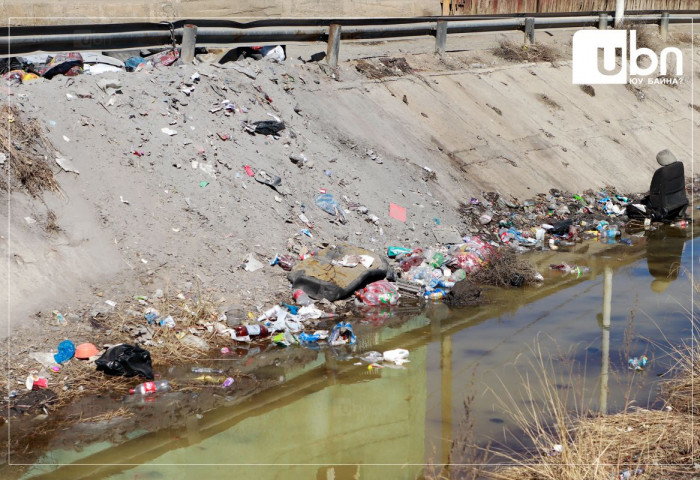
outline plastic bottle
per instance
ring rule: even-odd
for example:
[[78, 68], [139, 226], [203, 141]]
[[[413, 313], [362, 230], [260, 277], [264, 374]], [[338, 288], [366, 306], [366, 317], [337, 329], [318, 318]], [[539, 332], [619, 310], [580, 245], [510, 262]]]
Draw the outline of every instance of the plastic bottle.
[[219, 374], [223, 373], [223, 370], [219, 369], [215, 369], [210, 367], [192, 367], [191, 371], [194, 373], [215, 373]]
[[151, 393], [170, 391], [170, 383], [166, 380], [160, 380], [156, 381], [146, 382], [138, 385], [132, 389], [128, 390], [130, 394], [138, 394], [142, 395], [153, 394]]
[[444, 298], [447, 293], [445, 290], [439, 288], [428, 292], [426, 292], [424, 296], [427, 300], [440, 300]]
[[442, 266], [445, 262], [445, 258], [444, 255], [440, 252], [436, 252], [432, 257], [430, 264], [433, 268], [438, 268]]
[[457, 282], [462, 280], [466, 278], [466, 272], [462, 269], [460, 268], [452, 273], [448, 280], [451, 282]]
[[404, 272], [408, 272], [412, 267], [417, 266], [423, 263], [424, 259], [423, 255], [416, 254], [403, 259], [400, 263], [400, 267]]
[[236, 335], [240, 337], [245, 336], [254, 336], [267, 337], [272, 333], [263, 325], [240, 325], [235, 327]]
[[298, 289], [293, 292], [293, 298], [297, 304], [303, 306], [307, 306], [313, 304], [313, 301], [302, 289]]

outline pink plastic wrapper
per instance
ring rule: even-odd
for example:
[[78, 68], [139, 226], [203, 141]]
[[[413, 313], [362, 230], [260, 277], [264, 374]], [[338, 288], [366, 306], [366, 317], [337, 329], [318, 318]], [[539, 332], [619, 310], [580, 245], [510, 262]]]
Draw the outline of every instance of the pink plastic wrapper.
[[364, 288], [355, 292], [356, 297], [360, 299], [364, 304], [369, 306], [384, 305], [396, 305], [399, 299], [400, 295], [394, 284], [386, 280], [379, 280], [368, 285]]

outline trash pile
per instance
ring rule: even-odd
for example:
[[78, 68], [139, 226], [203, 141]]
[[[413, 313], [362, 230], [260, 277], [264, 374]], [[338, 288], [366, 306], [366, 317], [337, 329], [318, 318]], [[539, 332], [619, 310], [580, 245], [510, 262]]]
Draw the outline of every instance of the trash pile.
[[[52, 54], [36, 54], [11, 58], [9, 63], [12, 69], [3, 75], [4, 80], [17, 84], [29, 82], [42, 77], [50, 80], [58, 75], [62, 75], [70, 77], [83, 74], [96, 75], [108, 73], [129, 72], [137, 72], [150, 68], [166, 67], [176, 64], [180, 57], [180, 51], [174, 47], [170, 49], [151, 49], [141, 50], [138, 55], [133, 55], [122, 60], [126, 55], [116, 53], [114, 56], [90, 52], [67, 52]], [[285, 54], [282, 46], [268, 46], [264, 47], [250, 47], [258, 53], [249, 56], [256, 59], [264, 58], [278, 63], [285, 60]]]
[[[483, 267], [489, 260], [496, 250], [494, 246], [476, 236], [463, 238], [464, 243], [450, 246], [441, 246], [434, 249], [389, 247], [386, 254], [398, 263], [398, 273], [401, 280], [399, 287], [415, 295], [430, 300], [442, 300], [455, 284]], [[404, 286], [403, 282], [407, 282], [412, 285], [417, 286], [418, 290]]]
[[627, 219], [625, 215], [626, 206], [635, 200], [627, 196], [617, 194], [612, 187], [598, 192], [588, 190], [582, 194], [573, 194], [555, 189], [551, 189], [549, 195], [539, 194], [535, 198], [519, 202], [515, 197], [508, 201], [496, 192], [483, 192], [483, 201], [472, 197], [469, 203], [461, 202], [460, 212], [470, 226], [468, 230], [493, 243], [510, 246], [520, 252], [524, 252], [534, 248], [542, 249], [546, 247], [555, 250], [561, 247], [572, 246], [582, 240], [598, 237], [612, 244], [620, 238], [621, 222]]

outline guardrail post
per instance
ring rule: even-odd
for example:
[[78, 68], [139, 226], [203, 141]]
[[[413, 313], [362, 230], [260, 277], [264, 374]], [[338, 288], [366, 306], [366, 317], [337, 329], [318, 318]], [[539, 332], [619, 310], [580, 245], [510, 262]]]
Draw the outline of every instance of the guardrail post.
[[619, 29], [624, 20], [625, 0], [616, 0], [615, 4], [615, 8], [614, 27]]
[[194, 59], [195, 48], [196, 44], [196, 40], [197, 26], [189, 24], [184, 25], [182, 41], [181, 47], [180, 58], [182, 62], [187, 64], [191, 63]]
[[331, 24], [329, 28], [328, 44], [327, 53], [327, 60], [330, 67], [334, 69], [337, 68], [341, 35], [341, 25], [337, 24]]
[[600, 12], [599, 17], [598, 29], [602, 30], [606, 30], [608, 26], [608, 14], [606, 13], [601, 13]]
[[527, 17], [525, 20], [525, 43], [529, 43], [531, 44], [535, 42], [535, 18], [531, 17]]
[[441, 56], [444, 55], [446, 46], [447, 34], [447, 22], [443, 20], [438, 20], [436, 28], [436, 36], [435, 53]]
[[668, 38], [670, 16], [668, 12], [663, 12], [661, 16], [660, 27], [660, 35], [665, 42]]

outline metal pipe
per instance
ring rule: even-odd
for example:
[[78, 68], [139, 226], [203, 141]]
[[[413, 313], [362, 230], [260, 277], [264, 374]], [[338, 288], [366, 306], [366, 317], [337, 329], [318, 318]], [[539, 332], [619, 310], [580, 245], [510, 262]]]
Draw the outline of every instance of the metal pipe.
[[197, 29], [197, 25], [188, 24], [184, 26], [184, 32], [182, 37], [181, 52], [180, 57], [182, 61], [187, 64], [192, 63], [194, 56], [195, 52]]
[[614, 27], [619, 28], [622, 23], [624, 19], [625, 0], [616, 0], [615, 13]]

